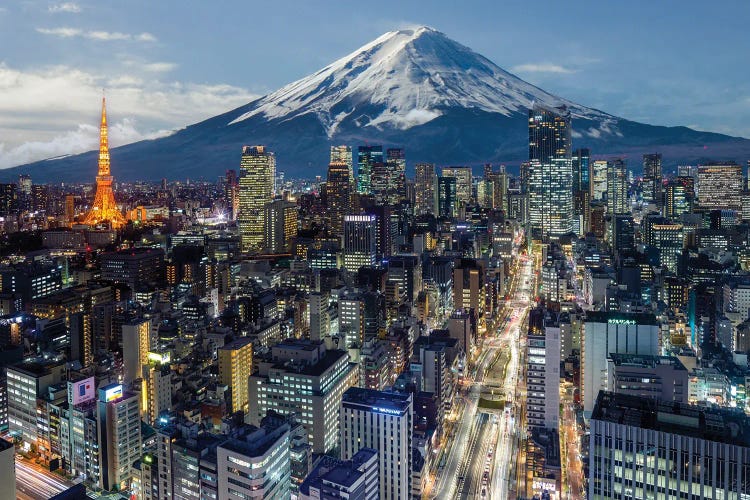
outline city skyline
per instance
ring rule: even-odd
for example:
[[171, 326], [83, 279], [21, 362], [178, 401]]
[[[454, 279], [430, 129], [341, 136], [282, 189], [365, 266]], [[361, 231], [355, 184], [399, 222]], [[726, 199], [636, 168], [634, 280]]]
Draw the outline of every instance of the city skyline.
[[[731, 25], [739, 20], [747, 6], [738, 3], [721, 11], [695, 3], [665, 16], [666, 6], [643, 6], [639, 9], [585, 2], [535, 22], [549, 23], [565, 18], [570, 29], [551, 53], [542, 36], [538, 44], [524, 44], [523, 50], [512, 50], [528, 13], [515, 5], [502, 6], [504, 18], [519, 21], [500, 31], [489, 28], [487, 20], [471, 11], [453, 12], [447, 7], [428, 14], [412, 4], [399, 5], [399, 19], [388, 19], [387, 8], [370, 17], [367, 9], [354, 15], [350, 29], [328, 31], [325, 37], [306, 28], [284, 32], [277, 30], [282, 15], [295, 7], [291, 3], [261, 8], [259, 15], [268, 21], [260, 26], [267, 42], [260, 53], [254, 46], [208, 37], [213, 23], [227, 25], [226, 11], [205, 12], [206, 6], [171, 10], [169, 2], [154, 8], [175, 17], [201, 14], [207, 20], [189, 41], [169, 23], [157, 23], [143, 5], [109, 7], [83, 2], [32, 2], [4, 7], [0, 14], [0, 26], [6, 25], [0, 40], [9, 49], [0, 69], [7, 84], [0, 102], [0, 111], [7, 117], [0, 125], [4, 144], [0, 154], [0, 166], [6, 167], [48, 157], [81, 152], [95, 147], [96, 134], [85, 102], [106, 88], [118, 119], [111, 126], [114, 146], [140, 139], [154, 137], [244, 104], [328, 63], [383, 32], [417, 24], [430, 25], [451, 35], [520, 77], [564, 97], [630, 119], [668, 125], [682, 125], [748, 137], [750, 132], [739, 118], [734, 122], [725, 105], [750, 106], [744, 69], [732, 65], [731, 52], [710, 49], [729, 45], [740, 51], [747, 41], [732, 34]], [[591, 44], [588, 40], [607, 38], [598, 20], [616, 18], [623, 33], [642, 30], [640, 37], [630, 37], [628, 43], [609, 38], [607, 44]], [[203, 57], [213, 52], [260, 61], [269, 69], [260, 73], [242, 65], [216, 65], [217, 58]], [[345, 9], [303, 9], [308, 16], [339, 25]], [[690, 36], [698, 30], [693, 18], [712, 21], [701, 24], [702, 38]], [[721, 86], [701, 75], [722, 74]], [[230, 28], [229, 35], [240, 41], [243, 35]], [[683, 51], [691, 55], [689, 66], [680, 55]], [[47, 48], [29, 54], [27, 46]], [[53, 98], [63, 92], [69, 97], [63, 100]], [[241, 14], [245, 7], [232, 5]], [[501, 8], [485, 6], [495, 13]], [[645, 84], [650, 92], [641, 92]]]

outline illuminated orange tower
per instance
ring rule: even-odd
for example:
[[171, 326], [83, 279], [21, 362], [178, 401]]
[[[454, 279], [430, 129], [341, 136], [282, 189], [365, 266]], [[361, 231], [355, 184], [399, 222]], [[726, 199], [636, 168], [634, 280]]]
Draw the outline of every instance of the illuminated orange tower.
[[106, 106], [105, 97], [102, 100], [102, 110], [100, 130], [100, 143], [99, 148], [98, 171], [96, 179], [97, 186], [94, 202], [90, 211], [86, 214], [84, 224], [95, 225], [104, 222], [109, 222], [113, 229], [121, 228], [126, 222], [124, 216], [118, 209], [116, 205], [112, 188], [112, 177], [110, 171], [110, 158], [108, 144], [108, 135], [106, 115]]

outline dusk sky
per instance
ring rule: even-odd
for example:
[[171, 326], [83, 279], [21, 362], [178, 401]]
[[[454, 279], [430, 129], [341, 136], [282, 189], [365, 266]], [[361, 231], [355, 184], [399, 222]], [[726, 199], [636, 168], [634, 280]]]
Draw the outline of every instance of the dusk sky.
[[600, 2], [396, 1], [363, 2], [327, 1], [132, 1], [88, 0], [57, 2], [21, 0], [0, 3], [0, 168], [94, 148], [96, 142], [101, 89], [106, 89], [114, 145], [155, 137], [238, 106], [320, 68], [387, 31], [415, 25], [429, 25], [526, 80], [560, 96], [629, 119], [660, 125], [683, 125], [750, 138], [750, 37], [747, 33], [750, 2], [663, 1]]

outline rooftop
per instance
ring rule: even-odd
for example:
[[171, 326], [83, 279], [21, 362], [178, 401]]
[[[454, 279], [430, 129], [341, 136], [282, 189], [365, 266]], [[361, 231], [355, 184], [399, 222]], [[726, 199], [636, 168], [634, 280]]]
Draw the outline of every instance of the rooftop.
[[686, 368], [678, 358], [671, 356], [642, 355], [630, 354], [610, 353], [608, 356], [616, 366], [629, 366], [647, 368], [654, 368], [658, 365], [671, 365], [676, 370], [686, 370]]
[[[407, 411], [412, 403], [412, 398], [411, 394], [379, 391], [371, 389], [352, 387], [343, 394], [342, 401], [343, 406], [351, 406], [362, 405], [374, 410], [378, 409], [389, 410], [394, 410], [400, 413]], [[383, 412], [388, 414], [388, 411]]]
[[709, 441], [750, 447], [750, 420], [740, 410], [699, 406], [662, 401], [634, 396], [601, 391], [598, 396], [591, 418], [593, 420], [612, 422], [630, 426], [703, 439]]

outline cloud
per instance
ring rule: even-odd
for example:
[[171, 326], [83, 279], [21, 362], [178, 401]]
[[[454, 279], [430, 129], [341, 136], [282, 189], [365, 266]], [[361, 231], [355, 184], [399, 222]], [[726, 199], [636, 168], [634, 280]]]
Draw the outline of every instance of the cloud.
[[81, 9], [79, 5], [73, 2], [63, 2], [63, 3], [51, 5], [47, 10], [51, 13], [80, 13]]
[[544, 73], [567, 74], [571, 74], [577, 71], [557, 64], [545, 63], [529, 63], [525, 64], [517, 65], [511, 68], [511, 72], [516, 73]]
[[118, 32], [110, 32], [97, 30], [85, 31], [76, 28], [62, 27], [56, 28], [36, 28], [36, 31], [41, 34], [64, 38], [81, 37], [93, 40], [106, 41], [129, 41], [152, 42], [158, 41], [155, 36], [146, 32], [138, 34], [130, 34]]
[[168, 62], [155, 62], [153, 63], [148, 63], [143, 65], [143, 69], [147, 71], [157, 73], [166, 72], [174, 70], [177, 66], [177, 64]]
[[174, 130], [237, 107], [259, 97], [246, 89], [226, 84], [200, 84], [189, 82], [162, 81], [163, 71], [174, 65], [156, 62], [137, 64], [125, 67], [127, 71], [106, 76], [65, 66], [53, 66], [26, 71], [0, 64], [0, 169], [57, 156], [81, 153], [96, 147], [98, 136], [98, 119], [102, 88], [106, 88], [111, 144], [117, 146], [140, 140], [164, 136]]

